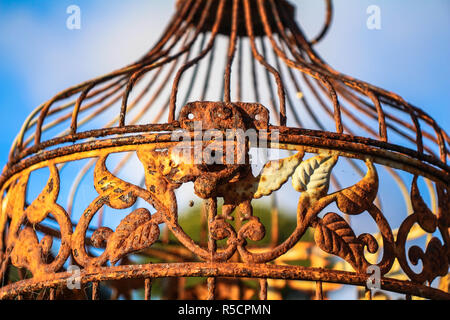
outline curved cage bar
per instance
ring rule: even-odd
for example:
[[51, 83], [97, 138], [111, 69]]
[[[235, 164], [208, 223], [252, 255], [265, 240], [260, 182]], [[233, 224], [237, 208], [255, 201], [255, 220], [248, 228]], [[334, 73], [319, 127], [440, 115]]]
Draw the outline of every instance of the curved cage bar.
[[449, 168], [447, 164], [449, 136], [427, 113], [393, 93], [338, 72], [321, 58], [313, 47], [328, 33], [333, 13], [332, 0], [328, 0], [324, 26], [316, 38], [308, 40], [295, 20], [295, 7], [286, 0], [178, 0], [175, 13], [157, 44], [138, 61], [121, 69], [67, 89], [32, 111], [13, 143], [8, 162], [0, 178], [2, 201], [0, 220], [1, 299], [80, 298], [86, 290], [69, 290], [67, 284], [74, 279], [74, 269], [80, 286], [89, 289], [91, 299], [102, 298], [109, 289], [111, 298], [130, 297], [132, 291], [141, 290], [144, 298], [151, 299], [152, 287], [159, 299], [287, 299], [286, 292], [296, 292], [296, 297], [323, 299], [348, 284], [357, 287], [362, 297], [373, 298], [366, 285], [372, 269], [380, 271], [382, 296], [399, 293], [408, 298], [448, 299], [448, 270], [450, 255]]

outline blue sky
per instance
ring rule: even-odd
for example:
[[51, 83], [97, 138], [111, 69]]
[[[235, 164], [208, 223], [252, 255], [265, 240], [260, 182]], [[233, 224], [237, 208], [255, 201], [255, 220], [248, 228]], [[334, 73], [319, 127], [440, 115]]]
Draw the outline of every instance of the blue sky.
[[[10, 1], [0, 0], [0, 116], [3, 121], [0, 127], [0, 160], [5, 165], [11, 143], [26, 117], [35, 107], [67, 87], [119, 68], [137, 59], [153, 45], [173, 12], [175, 1], [167, 0], [57, 0], [21, 0]], [[335, 0], [335, 16], [330, 34], [316, 47], [321, 56], [337, 70], [398, 93], [408, 101], [422, 108], [437, 120], [446, 131], [450, 132], [450, 94], [448, 77], [450, 73], [450, 0]], [[324, 17], [324, 1], [312, 0], [295, 0], [298, 20], [307, 34], [312, 37], [319, 31]], [[74, 4], [81, 8], [82, 18], [81, 30], [67, 30], [66, 25], [66, 8]], [[382, 30], [369, 30], [366, 26], [367, 15], [366, 10], [369, 5], [377, 5], [381, 8]], [[393, 205], [393, 211], [401, 208]]]
[[[10, 144], [26, 116], [31, 110], [64, 88], [123, 66], [139, 57], [154, 43], [173, 10], [174, 1], [158, 0], [131, 0], [127, 1], [111, 0], [10, 1], [0, 0], [0, 115], [8, 119], [0, 129], [0, 158], [5, 159]], [[330, 33], [317, 48], [322, 57], [338, 70], [398, 93], [412, 103], [421, 107], [437, 119], [446, 132], [450, 127], [450, 118], [448, 114], [450, 95], [448, 76], [450, 72], [450, 3], [446, 0], [337, 0], [335, 18]], [[320, 28], [324, 14], [324, 1], [310, 0], [296, 0], [298, 20], [308, 35], [313, 36]], [[66, 30], [67, 7], [72, 4], [80, 6], [82, 13], [82, 30]], [[375, 4], [381, 7], [382, 30], [370, 30], [366, 28], [367, 6]]]

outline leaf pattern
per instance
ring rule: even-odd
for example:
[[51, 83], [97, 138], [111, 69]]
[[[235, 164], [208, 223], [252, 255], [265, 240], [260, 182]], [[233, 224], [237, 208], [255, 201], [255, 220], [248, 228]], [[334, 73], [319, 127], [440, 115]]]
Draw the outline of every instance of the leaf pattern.
[[421, 274], [413, 276], [413, 278], [420, 283], [422, 283], [426, 280], [431, 283], [436, 277], [440, 276], [444, 276], [448, 273], [449, 260], [447, 256], [445, 246], [443, 246], [438, 238], [433, 237], [428, 243], [425, 253], [421, 248], [417, 246], [412, 246], [409, 251], [409, 257], [411, 261], [414, 265], [418, 264], [419, 260], [422, 260], [423, 265], [423, 269]]
[[43, 221], [48, 215], [52, 210], [57, 200], [59, 194], [59, 190], [60, 180], [58, 171], [55, 165], [49, 166], [50, 172], [50, 176], [46, 186], [36, 200], [34, 200], [31, 204], [26, 210], [27, 217], [31, 224], [37, 224]]
[[362, 246], [356, 237], [353, 231], [344, 219], [335, 213], [328, 213], [317, 225], [314, 237], [316, 243], [323, 251], [340, 257], [347, 261], [356, 269], [358, 269], [357, 253], [362, 250]]
[[446, 254], [446, 248], [441, 243], [439, 239], [434, 237], [430, 241], [427, 246], [425, 254], [425, 261], [426, 269], [431, 270], [428, 274], [428, 280], [431, 284], [436, 277], [441, 276], [445, 276], [448, 272], [449, 263], [448, 258]]
[[[69, 217], [66, 211], [59, 205], [56, 202], [58, 198], [60, 187], [60, 182], [59, 173], [55, 163], [49, 161], [48, 166], [50, 172], [50, 176], [46, 185], [38, 197], [25, 209], [26, 190], [29, 177], [28, 173], [20, 178], [10, 192], [13, 192], [13, 197], [9, 198], [6, 204], [7, 210], [12, 210], [10, 213], [11, 217], [10, 230], [7, 240], [8, 250], [12, 250], [11, 256], [16, 266], [28, 269], [36, 277], [51, 274], [61, 269], [70, 253], [70, 245], [73, 228]], [[58, 224], [60, 233], [61, 242], [59, 248], [58, 254], [48, 263], [46, 259], [51, 250], [53, 243], [53, 235], [46, 234], [39, 243], [35, 230], [35, 226], [45, 220], [50, 213]], [[27, 224], [23, 229], [22, 225], [26, 223]], [[15, 203], [8, 203], [12, 200]]]
[[192, 161], [184, 161], [177, 156], [177, 152], [165, 151], [155, 151], [144, 144], [137, 151], [137, 155], [144, 168], [145, 176], [145, 183], [148, 191], [157, 199], [167, 207], [172, 219], [175, 221], [177, 214], [177, 203], [174, 191], [177, 187], [177, 184], [185, 183], [193, 177], [195, 168], [192, 164]]
[[299, 192], [307, 192], [318, 197], [325, 195], [328, 191], [331, 172], [338, 160], [337, 156], [319, 155], [303, 162], [299, 165], [294, 174], [292, 183], [295, 190]]
[[432, 233], [436, 230], [437, 224], [437, 219], [435, 215], [431, 211], [425, 203], [419, 192], [417, 184], [418, 177], [415, 176], [412, 183], [411, 194], [411, 200], [414, 211], [417, 215], [418, 222], [421, 228], [427, 232]]
[[106, 156], [98, 160], [94, 173], [94, 178], [95, 188], [102, 197], [102, 200], [114, 209], [124, 209], [132, 207], [137, 199], [135, 192], [136, 187], [135, 186], [120, 179], [111, 174], [106, 167]]
[[110, 236], [106, 249], [109, 255], [111, 263], [114, 264], [124, 256], [130, 253], [142, 250], [149, 247], [159, 239], [160, 231], [158, 226], [152, 219], [150, 212], [146, 209], [137, 209], [125, 218], [119, 225], [115, 232]]
[[18, 240], [11, 253], [11, 263], [18, 268], [25, 268], [31, 272], [34, 278], [38, 279], [46, 274], [45, 269], [44, 257], [48, 252], [51, 246], [51, 241], [48, 236], [44, 237], [40, 244], [35, 232], [31, 227], [25, 227], [19, 234]]
[[24, 209], [25, 203], [26, 191], [28, 183], [29, 175], [23, 175], [16, 181], [12, 184], [9, 191], [6, 195], [3, 201], [1, 210], [0, 225], [0, 234], [3, 234], [6, 226], [7, 217], [11, 218], [10, 227], [9, 226], [10, 231], [5, 239], [0, 235], [0, 248], [3, 248], [4, 244], [3, 240], [6, 240], [6, 245], [12, 242], [16, 238], [21, 225], [25, 216]]
[[295, 169], [299, 164], [302, 160], [304, 153], [300, 152], [292, 156], [284, 159], [273, 161], [268, 162], [264, 167], [262, 171], [258, 177], [256, 177], [257, 185], [257, 189], [253, 197], [253, 198], [258, 199], [264, 196], [268, 196], [273, 192], [279, 190], [282, 186], [289, 178], [293, 173]]
[[378, 176], [375, 168], [371, 161], [367, 159], [366, 164], [368, 168], [368, 171], [366, 175], [360, 182], [353, 186], [343, 190], [337, 193], [337, 200], [336, 200], [338, 208], [343, 212], [350, 215], [356, 215], [360, 214], [366, 210], [374, 201], [377, 195], [378, 191]]

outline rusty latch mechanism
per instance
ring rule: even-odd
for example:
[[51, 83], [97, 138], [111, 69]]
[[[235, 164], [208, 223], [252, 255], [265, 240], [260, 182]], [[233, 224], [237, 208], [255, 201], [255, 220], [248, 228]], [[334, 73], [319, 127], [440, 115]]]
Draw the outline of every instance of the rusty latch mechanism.
[[269, 112], [263, 105], [255, 103], [245, 103], [239, 102], [235, 103], [213, 102], [193, 102], [184, 106], [180, 114], [179, 120], [182, 128], [189, 131], [194, 131], [194, 122], [201, 122], [203, 130], [208, 130], [215, 129], [219, 130], [232, 129], [240, 129], [247, 130], [249, 129], [264, 130], [268, 129], [269, 121]]

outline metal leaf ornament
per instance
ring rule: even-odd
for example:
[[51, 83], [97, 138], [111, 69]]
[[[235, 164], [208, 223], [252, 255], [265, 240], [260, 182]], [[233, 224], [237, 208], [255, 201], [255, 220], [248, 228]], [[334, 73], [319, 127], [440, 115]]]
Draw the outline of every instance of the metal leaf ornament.
[[255, 178], [255, 182], [257, 185], [257, 189], [253, 196], [254, 199], [258, 199], [264, 196], [267, 196], [280, 189], [282, 186], [289, 178], [294, 172], [295, 168], [299, 165], [303, 157], [304, 152], [300, 152], [292, 156], [284, 159], [273, 161], [268, 162], [264, 167], [261, 173]]
[[365, 177], [359, 182], [353, 186], [345, 189], [337, 193], [337, 205], [340, 210], [345, 213], [351, 215], [356, 215], [360, 214], [366, 210], [374, 201], [377, 195], [378, 191], [378, 175], [376, 170], [373, 164], [370, 160], [366, 160], [366, 164], [368, 168], [368, 171]]
[[437, 225], [437, 218], [431, 211], [425, 203], [423, 199], [420, 194], [417, 184], [418, 177], [415, 176], [412, 183], [411, 194], [411, 198], [412, 206], [418, 218], [418, 222], [422, 229], [429, 233], [433, 233], [436, 229]]
[[319, 155], [303, 162], [298, 166], [293, 176], [293, 180], [292, 181], [294, 189], [299, 192], [306, 192], [315, 198], [319, 198], [327, 194], [329, 187], [329, 182], [332, 170], [337, 163], [338, 159], [338, 156], [323, 155]]
[[106, 250], [112, 264], [117, 263], [121, 258], [130, 253], [136, 252], [147, 248], [157, 241], [160, 235], [160, 231], [158, 226], [152, 219], [150, 212], [146, 209], [142, 208], [136, 210], [129, 215], [120, 223], [115, 232], [114, 232], [108, 228], [100, 228], [93, 234], [92, 239], [93, 243], [99, 247], [103, 243], [107, 242]]
[[347, 222], [336, 213], [328, 213], [325, 217], [317, 222], [314, 238], [316, 243], [323, 251], [340, 257], [349, 263], [355, 270], [362, 271], [368, 264], [363, 255], [364, 244], [366, 244], [369, 252], [374, 253], [379, 249], [375, 238], [369, 234], [364, 234], [357, 238], [354, 232]]

